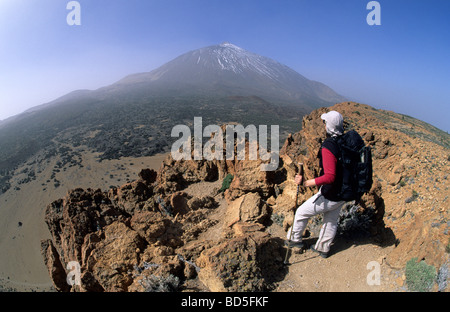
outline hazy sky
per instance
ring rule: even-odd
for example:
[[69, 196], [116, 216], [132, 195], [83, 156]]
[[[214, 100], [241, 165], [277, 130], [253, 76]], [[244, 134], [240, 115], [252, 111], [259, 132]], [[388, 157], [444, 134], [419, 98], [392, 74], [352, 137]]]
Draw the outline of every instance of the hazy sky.
[[31, 107], [48, 102], [71, 91], [79, 89], [95, 89], [112, 83], [129, 74], [152, 70], [181, 54], [195, 49], [228, 41], [252, 52], [277, 60], [310, 79], [322, 82], [348, 98], [376, 107], [410, 115], [430, 123], [447, 132], [450, 128], [450, 0], [381, 0], [381, 25], [369, 26], [366, 19], [371, 10], [366, 9], [369, 0], [238, 0], [78, 0], [81, 7], [81, 25], [69, 26], [67, 20], [69, 0], [0, 0], [0, 120], [17, 114]]

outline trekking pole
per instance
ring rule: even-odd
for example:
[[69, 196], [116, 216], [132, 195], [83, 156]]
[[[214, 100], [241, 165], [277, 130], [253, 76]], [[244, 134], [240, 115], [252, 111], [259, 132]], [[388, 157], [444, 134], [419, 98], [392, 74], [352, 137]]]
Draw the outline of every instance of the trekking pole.
[[[293, 221], [291, 227], [288, 243], [288, 247], [286, 253], [284, 263], [284, 265], [288, 264], [288, 258], [289, 252], [290, 252], [293, 229], [295, 218], [296, 211], [297, 209], [298, 199], [300, 184], [296, 186], [297, 187], [295, 203], [295, 207]], [[298, 163], [299, 167], [299, 172], [297, 173], [303, 177], [303, 163]]]

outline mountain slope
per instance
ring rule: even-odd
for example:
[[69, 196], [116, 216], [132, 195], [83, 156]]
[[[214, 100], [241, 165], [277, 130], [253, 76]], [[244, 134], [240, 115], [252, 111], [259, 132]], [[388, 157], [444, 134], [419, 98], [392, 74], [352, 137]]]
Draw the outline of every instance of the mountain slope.
[[268, 58], [255, 54], [229, 43], [204, 48], [189, 52], [180, 56], [172, 61], [149, 73], [138, 74], [129, 76], [118, 82], [115, 86], [124, 86], [140, 84], [146, 85], [154, 92], [168, 92], [174, 90], [182, 94], [190, 94], [201, 91], [203, 94], [259, 96], [265, 99], [292, 105], [306, 105], [312, 108], [316, 108], [345, 100], [345, 99], [323, 84], [309, 80], [288, 67]]

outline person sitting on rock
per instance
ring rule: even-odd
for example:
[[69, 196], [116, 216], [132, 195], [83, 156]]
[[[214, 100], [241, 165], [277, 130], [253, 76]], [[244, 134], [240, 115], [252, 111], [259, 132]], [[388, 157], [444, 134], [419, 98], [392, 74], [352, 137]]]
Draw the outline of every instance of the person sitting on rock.
[[340, 200], [337, 194], [341, 188], [340, 184], [342, 172], [341, 166], [338, 163], [338, 158], [339, 148], [336, 142], [330, 138], [343, 135], [344, 131], [343, 126], [343, 117], [339, 112], [333, 111], [320, 115], [325, 125], [327, 138], [323, 143], [319, 152], [319, 162], [321, 170], [319, 177], [305, 181], [301, 175], [296, 175], [295, 182], [298, 185], [302, 184], [306, 187], [320, 187], [318, 192], [299, 207], [296, 212], [293, 225], [289, 230], [287, 234], [288, 239], [287, 243], [294, 247], [303, 248], [302, 237], [304, 231], [310, 218], [323, 212], [323, 224], [317, 241], [315, 245], [311, 246], [311, 250], [318, 253], [325, 258], [328, 256], [331, 244], [337, 232], [339, 214], [341, 209], [344, 205], [345, 201]]

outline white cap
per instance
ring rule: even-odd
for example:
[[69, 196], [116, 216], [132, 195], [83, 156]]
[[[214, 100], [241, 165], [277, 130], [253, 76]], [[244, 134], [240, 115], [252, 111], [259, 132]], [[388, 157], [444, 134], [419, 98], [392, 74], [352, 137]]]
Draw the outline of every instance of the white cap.
[[325, 120], [327, 133], [331, 135], [332, 136], [342, 135], [344, 131], [343, 126], [343, 117], [339, 112], [335, 111], [331, 111], [329, 112], [321, 115], [321, 119]]

